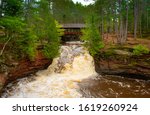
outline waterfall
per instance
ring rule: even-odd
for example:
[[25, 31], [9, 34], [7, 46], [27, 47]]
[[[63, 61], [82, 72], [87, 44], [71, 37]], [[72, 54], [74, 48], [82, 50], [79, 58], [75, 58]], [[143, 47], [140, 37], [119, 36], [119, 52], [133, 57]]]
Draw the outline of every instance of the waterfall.
[[3, 97], [23, 98], [71, 98], [75, 98], [82, 97], [82, 96], [79, 91], [79, 88], [78, 83], [82, 81], [81, 80], [92, 77], [97, 75], [96, 71], [95, 73], [94, 62], [92, 56], [91, 57], [89, 53], [83, 46], [79, 45], [70, 45], [66, 46], [61, 46], [60, 51], [60, 56], [54, 59], [51, 65], [45, 70], [37, 72], [36, 75], [27, 77], [22, 79], [19, 79], [15, 84], [11, 83], [6, 87], [9, 87], [2, 96]]

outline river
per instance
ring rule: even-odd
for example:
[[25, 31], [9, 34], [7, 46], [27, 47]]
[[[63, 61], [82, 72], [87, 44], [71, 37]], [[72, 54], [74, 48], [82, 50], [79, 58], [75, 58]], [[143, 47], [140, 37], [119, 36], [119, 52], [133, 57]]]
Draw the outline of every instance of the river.
[[71, 43], [69, 44], [71, 45], [61, 46], [60, 52], [60, 56], [54, 59], [52, 64], [45, 70], [40, 71], [38, 72], [34, 75], [25, 77], [26, 78], [19, 79], [7, 85], [1, 97], [4, 98], [80, 98], [84, 97], [88, 98], [92, 98], [97, 97], [95, 98], [112, 97], [150, 97], [150, 81], [141, 80], [121, 77], [122, 76], [114, 76], [110, 75], [102, 76], [95, 72], [94, 60], [87, 50], [81, 45], [79, 43], [75, 45]]

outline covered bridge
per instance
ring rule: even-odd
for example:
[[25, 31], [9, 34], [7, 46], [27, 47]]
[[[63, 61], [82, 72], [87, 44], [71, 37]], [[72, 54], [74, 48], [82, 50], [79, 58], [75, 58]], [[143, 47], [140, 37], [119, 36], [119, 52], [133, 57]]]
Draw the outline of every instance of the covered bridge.
[[81, 29], [85, 28], [85, 24], [81, 23], [71, 23], [69, 24], [62, 24], [62, 28], [65, 29], [64, 34], [64, 36], [62, 36], [62, 41], [65, 41], [63, 42], [68, 41], [75, 41], [80, 40], [80, 36], [82, 35]]

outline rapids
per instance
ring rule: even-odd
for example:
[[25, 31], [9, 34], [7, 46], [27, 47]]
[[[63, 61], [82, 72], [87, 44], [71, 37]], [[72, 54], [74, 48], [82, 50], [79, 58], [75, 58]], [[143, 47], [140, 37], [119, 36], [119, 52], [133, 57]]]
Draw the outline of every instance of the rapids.
[[24, 78], [20, 79], [8, 84], [4, 90], [3, 95], [2, 93], [1, 97], [6, 98], [60, 98], [73, 98], [88, 97], [86, 98], [93, 97], [99, 98], [108, 97], [150, 97], [150, 81], [134, 79], [117, 76], [110, 75], [102, 76], [96, 73], [95, 70], [94, 62], [92, 57], [89, 53], [81, 44], [82, 43], [67, 43], [69, 44], [65, 46], [61, 46], [60, 51], [60, 56], [54, 59], [52, 64], [45, 70], [37, 72], [35, 75], [28, 76]]
[[31, 76], [21, 79], [17, 80], [15, 83], [11, 83], [7, 86], [6, 91], [7, 92], [3, 93], [2, 97], [23, 98], [31, 98], [35, 97], [40, 98], [38, 97], [46, 98], [44, 97], [51, 98], [68, 98], [72, 97], [73, 98], [82, 97], [82, 96], [79, 92], [79, 87], [77, 84], [82, 80], [87, 78], [96, 76], [97, 74], [95, 71], [93, 58], [92, 57], [84, 47], [80, 45], [71, 45], [67, 46], [61, 46], [60, 53], [60, 57], [55, 58], [50, 66], [45, 70], [37, 72], [35, 76]]

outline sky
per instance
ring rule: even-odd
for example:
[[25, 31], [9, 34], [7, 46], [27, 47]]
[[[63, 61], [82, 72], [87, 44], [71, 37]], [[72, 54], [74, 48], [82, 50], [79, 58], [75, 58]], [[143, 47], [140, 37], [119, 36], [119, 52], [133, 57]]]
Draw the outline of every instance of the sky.
[[84, 5], [88, 5], [95, 2], [92, 1], [94, 0], [73, 0], [73, 2], [76, 2], [74, 3], [79, 2], [80, 2]]

